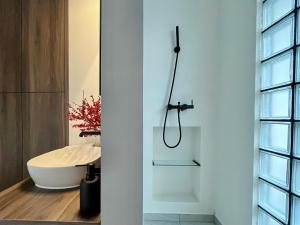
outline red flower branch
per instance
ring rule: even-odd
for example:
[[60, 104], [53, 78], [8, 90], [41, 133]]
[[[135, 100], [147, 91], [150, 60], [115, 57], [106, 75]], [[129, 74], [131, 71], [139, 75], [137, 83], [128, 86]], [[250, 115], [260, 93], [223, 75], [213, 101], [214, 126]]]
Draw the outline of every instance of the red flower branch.
[[91, 95], [91, 102], [89, 102], [85, 97], [82, 101], [82, 104], [80, 105], [73, 103], [73, 105], [69, 104], [69, 120], [72, 121], [78, 121], [78, 123], [73, 124], [72, 127], [74, 128], [78, 128], [82, 131], [101, 131], [101, 99], [100, 95], [95, 101], [93, 95]]

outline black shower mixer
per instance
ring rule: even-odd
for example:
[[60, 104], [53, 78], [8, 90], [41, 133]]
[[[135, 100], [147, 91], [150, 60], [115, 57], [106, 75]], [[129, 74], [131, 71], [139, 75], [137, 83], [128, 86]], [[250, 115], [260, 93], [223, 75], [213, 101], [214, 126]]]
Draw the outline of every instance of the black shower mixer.
[[167, 109], [170, 110], [176, 109], [182, 111], [184, 111], [188, 109], [194, 109], [194, 107], [193, 100], [192, 100], [190, 105], [188, 104], [181, 104], [179, 101], [177, 105], [168, 104]]

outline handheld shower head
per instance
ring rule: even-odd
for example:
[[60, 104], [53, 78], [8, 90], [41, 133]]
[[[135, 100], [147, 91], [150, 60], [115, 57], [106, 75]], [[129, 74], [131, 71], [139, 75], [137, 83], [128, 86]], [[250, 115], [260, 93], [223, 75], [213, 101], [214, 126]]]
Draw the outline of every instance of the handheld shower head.
[[179, 46], [179, 26], [176, 26], [176, 42], [178, 48]]
[[176, 26], [176, 47], [174, 48], [174, 52], [177, 53], [181, 52], [180, 51], [179, 38], [179, 26]]

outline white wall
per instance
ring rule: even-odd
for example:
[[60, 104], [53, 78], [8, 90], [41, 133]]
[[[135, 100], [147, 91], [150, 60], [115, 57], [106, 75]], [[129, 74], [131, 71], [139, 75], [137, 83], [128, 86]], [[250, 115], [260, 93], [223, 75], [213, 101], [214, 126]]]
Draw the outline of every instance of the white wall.
[[[214, 160], [213, 155], [215, 136], [216, 96], [219, 95], [216, 91], [218, 56], [218, 49], [216, 44], [218, 40], [218, 0], [144, 0], [144, 93], [144, 104], [143, 108], [144, 118], [143, 124], [144, 154], [144, 213], [194, 213], [213, 214], [213, 174]], [[175, 29], [176, 24], [180, 26], [180, 34], [181, 50], [172, 100], [175, 104], [179, 101], [183, 103], [189, 103], [194, 98], [195, 109], [186, 111], [181, 113], [182, 126], [200, 127], [201, 131], [200, 142], [201, 165], [200, 171], [199, 202], [192, 203], [186, 202], [160, 202], [153, 199], [153, 180], [155, 175], [152, 164], [153, 154], [153, 127], [162, 126], [172, 77], [174, 59]], [[176, 111], [170, 111], [168, 119], [168, 126], [178, 126]], [[178, 183], [170, 184], [175, 186], [187, 179], [179, 179], [182, 169], [173, 167], [178, 170]], [[191, 151], [182, 145], [175, 151]], [[176, 142], [176, 139], [169, 139], [169, 142]], [[188, 134], [183, 131], [183, 138]]]
[[[99, 22], [100, 14], [100, 0], [69, 0], [69, 101], [72, 102], [81, 103], [84, 90], [85, 96], [86, 98], [93, 94], [96, 98], [99, 94], [99, 42], [100, 26]], [[69, 144], [78, 144], [86, 141], [86, 139], [78, 137], [80, 130], [71, 127], [72, 123], [70, 121], [69, 132]]]
[[[174, 0], [144, 0], [144, 130], [144, 213], [190, 213], [211, 214], [215, 213], [223, 225], [250, 225], [252, 220], [253, 172], [254, 144], [254, 114], [255, 80], [256, 10], [256, 1], [242, 0], [190, 0], [186, 1]], [[153, 126], [163, 126], [164, 109], [170, 87], [174, 41], [174, 30], [176, 25], [181, 26], [181, 41], [182, 49], [176, 81], [174, 89], [173, 101], [189, 102], [193, 97], [196, 109], [182, 114], [182, 126], [199, 126], [201, 130], [201, 148], [200, 203], [194, 206], [178, 203], [159, 203], [154, 201], [152, 196], [153, 180], [153, 170], [151, 162], [153, 155]], [[168, 126], [177, 126], [176, 113], [171, 112]]]
[[218, 125], [216, 129], [218, 137], [215, 152], [215, 165], [216, 169], [215, 180], [215, 207], [216, 215], [223, 225], [250, 225], [252, 217], [253, 173], [254, 139], [254, 111], [255, 85], [256, 19], [256, 1], [242, 0], [222, 0], [220, 3], [220, 59], [218, 95]]
[[102, 207], [101, 212], [101, 225], [141, 225], [142, 221], [143, 197], [142, 198], [143, 154], [142, 120], [143, 112], [143, 43], [143, 2], [139, 0], [102, 0], [101, 42], [102, 44], [101, 59], [101, 88], [103, 100], [103, 107], [102, 114], [103, 118], [102, 151], [101, 203]]
[[[103, 153], [102, 176], [102, 225], [142, 225], [142, 132], [142, 116], [144, 107], [144, 135], [145, 201], [148, 201], [147, 193], [150, 184], [149, 159], [151, 152], [147, 146], [152, 145], [150, 128], [152, 124], [159, 123], [158, 115], [162, 116], [163, 99], [160, 93], [166, 94], [167, 78], [162, 75], [171, 70], [170, 63], [169, 53], [172, 49], [170, 41], [171, 37], [170, 31], [175, 24], [184, 25], [173, 12], [189, 14], [183, 9], [190, 4], [175, 6], [173, 1], [155, 1], [145, 0], [144, 16], [145, 20], [144, 41], [149, 44], [144, 46], [145, 56], [151, 67], [144, 71], [144, 106], [142, 102], [142, 51], [143, 23], [142, 2], [138, 0], [103, 0], [102, 41], [103, 45], [102, 56], [103, 126]], [[202, 205], [200, 209], [214, 211], [224, 225], [251, 225], [251, 217], [253, 145], [255, 54], [255, 1], [243, 0], [203, 0], [196, 2], [190, 9], [193, 13], [198, 10], [199, 17], [190, 17], [189, 21], [198, 35], [184, 45], [200, 44], [199, 51], [193, 58], [183, 58], [182, 64], [194, 66], [200, 64], [198, 68], [200, 78], [191, 84], [201, 95], [194, 96], [200, 111], [188, 112], [189, 116], [184, 115], [182, 118], [187, 124], [195, 123], [205, 126], [208, 137], [201, 137], [213, 153], [204, 151], [208, 171], [215, 179], [202, 180], [206, 183], [207, 205]], [[162, 69], [165, 63], [170, 67], [157, 75], [154, 65]], [[145, 202], [145, 212], [155, 210], [151, 202]], [[182, 100], [189, 100], [194, 93], [187, 93]], [[192, 33], [189, 27], [185, 24], [186, 34]], [[159, 24], [164, 24], [166, 28], [159, 28]], [[164, 61], [157, 64], [157, 58]], [[213, 128], [207, 127], [211, 121]], [[213, 173], [209, 165], [214, 165]], [[200, 28], [209, 32], [200, 32]], [[189, 52], [184, 52], [185, 57], [187, 57]], [[179, 73], [183, 76], [182, 67]], [[212, 115], [216, 116], [215, 122]], [[170, 38], [164, 38], [168, 34]], [[187, 79], [183, 82], [191, 82]], [[213, 45], [215, 39], [217, 44]], [[175, 122], [173, 117], [171, 123]]]

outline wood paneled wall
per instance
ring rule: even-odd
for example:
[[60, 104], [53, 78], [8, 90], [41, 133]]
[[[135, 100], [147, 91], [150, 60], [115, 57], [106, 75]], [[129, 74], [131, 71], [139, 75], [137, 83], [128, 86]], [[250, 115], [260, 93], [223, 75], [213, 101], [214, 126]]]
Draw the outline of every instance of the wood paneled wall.
[[28, 176], [26, 163], [31, 158], [57, 148], [67, 145], [68, 119], [67, 121], [68, 78], [68, 0], [0, 0], [0, 117], [0, 191]]
[[21, 93], [1, 93], [0, 96], [0, 160], [0, 190], [1, 190], [16, 183], [22, 179], [22, 134], [21, 105]]
[[21, 24], [21, 0], [0, 0], [0, 92], [19, 92], [21, 88]]
[[64, 90], [64, 65], [65, 67], [64, 58], [64, 24], [64, 0], [25, 0], [26, 4], [22, 4], [22, 57], [22, 89], [27, 92], [60, 92]]

